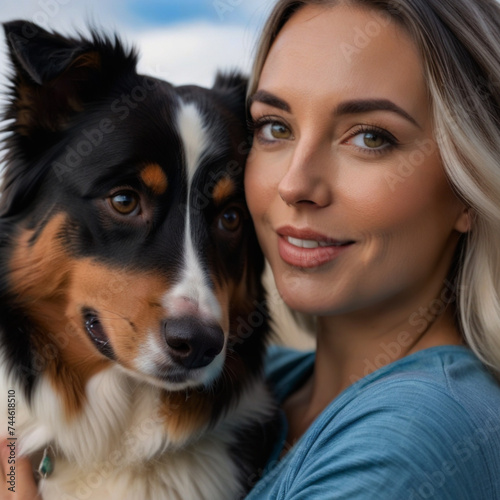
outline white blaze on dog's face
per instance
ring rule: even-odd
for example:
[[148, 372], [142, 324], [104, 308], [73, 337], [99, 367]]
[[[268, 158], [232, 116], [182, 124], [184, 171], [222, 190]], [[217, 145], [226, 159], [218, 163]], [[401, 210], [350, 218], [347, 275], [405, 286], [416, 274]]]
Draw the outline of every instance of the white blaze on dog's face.
[[[193, 192], [197, 188], [193, 182], [203, 156], [209, 151], [210, 143], [215, 141], [203, 121], [203, 117], [197, 109], [195, 103], [182, 103], [178, 111], [177, 120], [178, 127], [184, 153], [185, 170], [187, 179], [186, 211], [184, 241], [184, 259], [180, 282], [165, 296], [164, 303], [169, 317], [181, 316], [187, 314], [195, 314], [203, 321], [221, 323], [223, 319], [221, 307], [207, 281], [208, 277], [201, 265], [197, 251], [194, 246], [191, 223], [191, 218], [196, 208], [191, 200]], [[185, 311], [186, 303], [190, 305]]]
[[[179, 87], [135, 75], [138, 83], [130, 83], [132, 89], [143, 88], [148, 90], [140, 101], [127, 109], [121, 86], [103, 116], [95, 112], [74, 121], [42, 185], [33, 216], [17, 234], [8, 267], [14, 292], [32, 305], [27, 314], [37, 327], [40, 350], [48, 343], [54, 344], [63, 365], [85, 367], [80, 372], [82, 391], [86, 380], [112, 362], [137, 378], [172, 391], [211, 386], [224, 370], [235, 374], [251, 365], [255, 352], [248, 348], [248, 362], [240, 363], [234, 353], [227, 358], [227, 346], [239, 346], [248, 335], [239, 337], [238, 328], [255, 308], [262, 291], [259, 279], [263, 264], [246, 206], [243, 188], [243, 168], [247, 150], [244, 121], [244, 84], [222, 80], [220, 88]], [[88, 63], [90, 73], [103, 66], [97, 54], [77, 60], [78, 79]], [[19, 93], [33, 92], [23, 81]], [[265, 325], [266, 315], [260, 312], [258, 327]], [[39, 118], [22, 115], [27, 125]], [[254, 350], [261, 350], [261, 342], [255, 342]]]
[[[88, 317], [86, 328], [92, 339], [105, 354], [119, 361], [122, 366], [132, 370], [134, 374], [156, 385], [175, 391], [210, 385], [223, 371], [230, 326], [230, 297], [237, 298], [238, 283], [210, 268], [205, 247], [209, 244], [207, 219], [203, 209], [212, 203], [222, 207], [227, 199], [234, 199], [237, 189], [236, 183], [223, 169], [216, 175], [206, 176], [206, 165], [221, 153], [211, 146], [221, 144], [220, 130], [210, 125], [195, 102], [180, 99], [175, 110], [174, 127], [180, 140], [179, 148], [183, 174], [172, 182], [160, 165], [149, 164], [141, 170], [141, 179], [157, 194], [173, 197], [175, 188], [182, 193], [173, 208], [181, 218], [177, 223], [179, 251], [176, 266], [171, 266], [168, 283], [153, 274], [138, 273], [125, 288], [132, 299], [125, 309], [122, 304], [99, 303], [95, 300], [96, 294], [91, 293], [71, 306], [74, 310], [85, 309]], [[223, 210], [215, 219], [217, 223], [216, 232], [234, 233], [236, 241], [241, 230], [241, 214], [230, 206], [229, 212]], [[79, 288], [92, 274], [107, 275], [105, 268], [93, 272], [85, 265], [85, 271], [73, 281]], [[236, 224], [226, 232], [221, 221], [228, 214], [237, 217]], [[122, 280], [130, 279], [130, 273], [113, 272], [115, 278], [123, 273]], [[210, 190], [205, 189], [210, 182], [214, 183]], [[222, 257], [214, 253], [212, 260]], [[90, 267], [96, 267], [96, 263], [89, 263]], [[136, 319], [144, 316], [144, 322]]]
[[[178, 283], [165, 293], [162, 302], [166, 317], [178, 321], [166, 321], [165, 328], [179, 328], [179, 322], [184, 322], [181, 328], [198, 329], [198, 335], [215, 337], [210, 344], [194, 347], [193, 342], [194, 336], [186, 332], [179, 337], [192, 337], [191, 339], [174, 337], [173, 346], [177, 344], [178, 349], [171, 347], [173, 351], [188, 351], [196, 348], [215, 351], [221, 349], [207, 365], [191, 372], [190, 377], [184, 381], [164, 381], [169, 388], [178, 389], [200, 384], [207, 385], [220, 375], [225, 357], [225, 345], [228, 333], [227, 298], [224, 302], [224, 310], [209, 281], [210, 278], [201, 264], [198, 251], [194, 246], [191, 223], [191, 218], [196, 207], [191, 203], [194, 187], [193, 182], [203, 156], [209, 153], [210, 144], [215, 141], [195, 104], [182, 102], [177, 113], [177, 124], [184, 154], [184, 164], [187, 183], [185, 210], [185, 223], [183, 261]], [[140, 349], [135, 364], [139, 372], [150, 375], [155, 379], [165, 357], [165, 350], [163, 346], [163, 339], [159, 339], [157, 331], [151, 330]], [[195, 354], [186, 352], [177, 359]], [[168, 345], [169, 332], [166, 331]], [[169, 359], [174, 365], [176, 360]], [[200, 352], [198, 357], [203, 356]]]

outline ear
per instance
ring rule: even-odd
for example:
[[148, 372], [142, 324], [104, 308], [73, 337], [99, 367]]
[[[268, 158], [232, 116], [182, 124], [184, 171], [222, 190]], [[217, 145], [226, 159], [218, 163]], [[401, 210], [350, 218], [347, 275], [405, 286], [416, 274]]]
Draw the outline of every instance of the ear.
[[49, 33], [33, 23], [22, 21], [15, 21], [3, 24], [12, 61], [19, 75], [30, 77], [36, 84], [41, 85], [51, 80], [64, 71], [78, 54], [79, 50], [78, 43], [58, 35]]
[[212, 89], [223, 94], [225, 98], [225, 102], [234, 113], [238, 117], [242, 120], [246, 121], [246, 95], [248, 80], [248, 78], [238, 72], [228, 73], [217, 73], [215, 81]]
[[464, 205], [462, 210], [459, 215], [455, 223], [454, 229], [460, 233], [465, 233], [469, 232], [472, 228], [473, 221], [473, 217], [470, 208]]
[[93, 32], [93, 38], [89, 40], [82, 38], [76, 39], [68, 38], [56, 33], [51, 33], [33, 23], [25, 21], [15, 21], [4, 24], [10, 58], [14, 68], [14, 74], [11, 90], [11, 101], [6, 118], [13, 119], [12, 130], [22, 136], [31, 137], [39, 133], [55, 132], [63, 130], [71, 116], [82, 110], [87, 102], [95, 98], [97, 93], [105, 91], [107, 85], [126, 69], [135, 71], [136, 57], [133, 51], [126, 53], [119, 40], [111, 41]]

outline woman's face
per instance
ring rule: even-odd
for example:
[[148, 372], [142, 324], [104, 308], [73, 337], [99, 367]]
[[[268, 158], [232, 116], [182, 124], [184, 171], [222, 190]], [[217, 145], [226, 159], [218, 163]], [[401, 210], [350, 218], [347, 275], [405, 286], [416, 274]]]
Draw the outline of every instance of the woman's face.
[[273, 271], [278, 289], [287, 304], [295, 310], [323, 315], [358, 311], [406, 301], [427, 300], [442, 287], [460, 232], [467, 231], [468, 215], [448, 184], [434, 139], [430, 107], [419, 54], [409, 36], [393, 22], [375, 11], [343, 6], [330, 7], [308, 6], [296, 13], [280, 32], [267, 57], [250, 110], [255, 127], [254, 144], [246, 169], [246, 194], [261, 245]]

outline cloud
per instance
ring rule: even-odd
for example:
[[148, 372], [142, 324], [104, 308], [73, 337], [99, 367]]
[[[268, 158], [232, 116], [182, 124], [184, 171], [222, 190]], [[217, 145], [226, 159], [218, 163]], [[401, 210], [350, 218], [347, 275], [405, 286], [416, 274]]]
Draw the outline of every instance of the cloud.
[[210, 85], [217, 71], [237, 69], [244, 72], [249, 73], [254, 39], [252, 32], [243, 30], [237, 26], [226, 26], [222, 28], [206, 23], [200, 22], [159, 30], [151, 30], [136, 34], [132, 37], [139, 48], [141, 55], [138, 69], [145, 74], [150, 74], [177, 84], [186, 83], [196, 83], [202, 85]]
[[88, 0], [84, 2], [77, 0], [16, 0], [9, 2], [4, 2], [0, 11], [0, 22], [16, 19], [25, 19], [36, 23], [47, 29], [56, 29], [73, 32], [77, 29], [86, 31], [86, 26], [92, 22], [98, 25], [110, 26], [119, 28], [125, 24], [121, 22], [124, 12], [122, 4], [119, 0]]
[[[212, 11], [213, 19], [186, 21], [161, 27], [151, 27], [135, 19], [129, 5], [137, 0], [88, 0], [84, 3], [76, 0], [17, 0], [3, 5], [0, 14], [0, 23], [20, 17], [33, 21], [45, 28], [60, 31], [64, 34], [73, 35], [78, 31], [88, 33], [88, 23], [104, 28], [107, 33], [117, 32], [125, 40], [137, 46], [141, 55], [139, 66], [140, 71], [177, 83], [194, 83], [209, 85], [218, 69], [238, 69], [249, 71], [252, 52], [263, 17], [259, 14], [266, 10], [265, 5], [269, 6], [269, 0], [190, 0], [190, 6], [193, 12], [196, 2], [205, 4], [205, 8]], [[0, 95], [5, 87], [7, 70], [5, 41], [0, 42]], [[225, 5], [225, 10], [219, 12], [220, 5]], [[148, 0], [156, 5], [157, 0]]]

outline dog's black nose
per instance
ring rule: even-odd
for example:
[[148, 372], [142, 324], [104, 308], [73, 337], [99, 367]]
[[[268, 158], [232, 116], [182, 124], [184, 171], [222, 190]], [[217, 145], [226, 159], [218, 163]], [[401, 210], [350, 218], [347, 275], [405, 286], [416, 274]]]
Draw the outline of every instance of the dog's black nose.
[[224, 334], [219, 325], [202, 323], [199, 319], [190, 317], [168, 319], [164, 321], [164, 333], [170, 356], [176, 362], [188, 369], [200, 368], [208, 365], [221, 352], [224, 345]]

